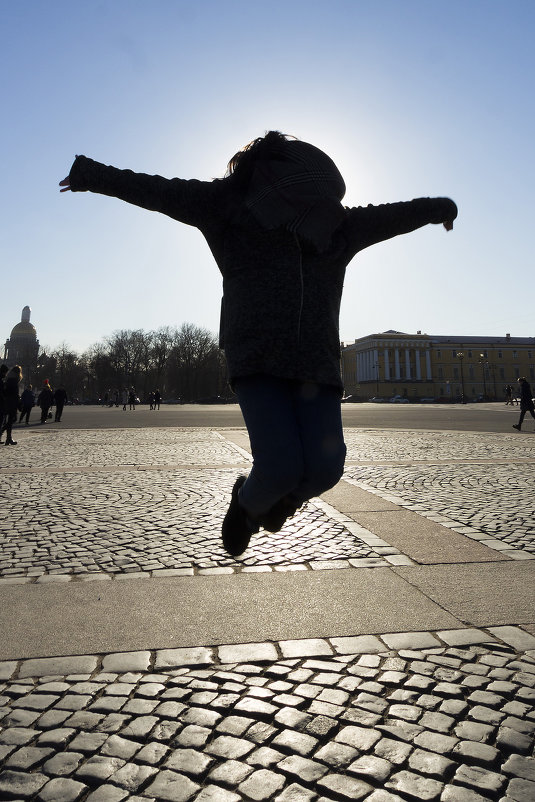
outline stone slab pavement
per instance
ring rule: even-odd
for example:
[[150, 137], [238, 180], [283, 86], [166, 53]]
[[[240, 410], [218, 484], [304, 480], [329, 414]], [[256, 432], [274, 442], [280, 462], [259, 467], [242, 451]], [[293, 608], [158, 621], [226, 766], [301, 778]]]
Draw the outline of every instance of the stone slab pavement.
[[535, 522], [534, 518], [535, 450], [532, 439], [506, 434], [347, 429], [348, 459], [343, 481], [320, 499], [314, 499], [275, 535], [261, 531], [239, 561], [224, 554], [218, 531], [234, 479], [251, 465], [244, 429], [154, 429], [18, 430], [18, 447], [2, 450], [0, 474], [5, 514], [0, 524], [0, 799], [75, 800], [182, 800], [234, 802], [257, 800], [334, 800], [474, 802], [535, 799]]

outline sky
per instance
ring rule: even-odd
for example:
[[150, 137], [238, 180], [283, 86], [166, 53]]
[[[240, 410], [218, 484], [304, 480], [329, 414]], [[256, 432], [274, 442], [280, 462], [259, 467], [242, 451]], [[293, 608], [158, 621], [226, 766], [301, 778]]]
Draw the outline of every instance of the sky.
[[347, 268], [339, 331], [344, 342], [387, 329], [445, 335], [534, 336], [535, 276], [533, 250], [535, 16], [534, 0], [221, 0], [0, 0], [0, 61], [2, 80], [2, 191], [0, 195], [0, 256], [2, 271], [1, 342], [5, 342], [27, 304], [41, 344], [50, 349], [66, 344], [79, 354], [117, 330], [181, 326], [185, 322], [218, 332], [222, 279], [200, 231], [115, 199], [88, 193], [59, 193], [58, 182], [67, 175], [76, 154], [144, 173], [208, 180], [223, 176], [229, 159], [242, 145], [274, 128], [323, 148], [336, 162], [348, 186], [344, 204], [354, 206], [400, 201], [425, 196], [450, 196], [460, 210], [452, 232], [435, 225], [366, 249]]

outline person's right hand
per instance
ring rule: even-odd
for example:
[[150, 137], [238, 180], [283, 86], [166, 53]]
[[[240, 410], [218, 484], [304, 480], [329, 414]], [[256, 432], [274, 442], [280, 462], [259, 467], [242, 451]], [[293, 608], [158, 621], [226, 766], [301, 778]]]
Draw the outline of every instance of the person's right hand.
[[453, 221], [451, 220], [449, 221], [447, 221], [443, 222], [443, 225], [446, 230], [447, 231], [451, 231], [453, 228]]
[[61, 192], [70, 191], [70, 181], [68, 175], [67, 177], [60, 182], [59, 181], [59, 186], [63, 188], [59, 191]]

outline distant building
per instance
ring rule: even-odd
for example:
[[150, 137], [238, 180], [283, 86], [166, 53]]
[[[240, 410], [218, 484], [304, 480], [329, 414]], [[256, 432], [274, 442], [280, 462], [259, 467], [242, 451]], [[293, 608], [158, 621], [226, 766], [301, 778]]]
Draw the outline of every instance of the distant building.
[[25, 383], [32, 382], [32, 378], [36, 370], [39, 345], [35, 327], [30, 322], [31, 310], [29, 306], [25, 306], [22, 311], [21, 317], [21, 321], [14, 326], [11, 332], [10, 338], [6, 342], [4, 348], [4, 362], [10, 367], [16, 364], [21, 366]]
[[524, 376], [532, 383], [535, 379], [535, 337], [511, 337], [510, 333], [502, 337], [467, 336], [411, 334], [390, 330], [379, 334], [373, 334], [357, 339], [351, 344], [342, 345], [342, 369], [345, 394], [359, 396], [363, 401], [375, 396], [387, 399], [397, 395], [413, 400], [428, 398], [457, 401], [463, 398], [467, 401], [485, 397], [490, 400], [503, 398], [503, 387], [509, 383], [515, 390], [517, 378]]

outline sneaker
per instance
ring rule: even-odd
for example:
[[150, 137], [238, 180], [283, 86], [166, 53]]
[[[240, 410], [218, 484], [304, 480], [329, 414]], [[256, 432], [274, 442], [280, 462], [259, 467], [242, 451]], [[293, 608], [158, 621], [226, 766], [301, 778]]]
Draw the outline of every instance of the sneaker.
[[296, 505], [291, 502], [287, 497], [281, 499], [261, 518], [260, 523], [263, 528], [273, 533], [278, 532], [282, 527], [288, 518], [294, 515], [297, 510]]
[[227, 552], [233, 556], [239, 555], [245, 551], [248, 546], [251, 536], [258, 531], [258, 527], [250, 522], [245, 511], [239, 504], [238, 492], [246, 480], [246, 476], [240, 475], [236, 481], [232, 490], [231, 501], [222, 525], [222, 538], [224, 547]]
[[521, 431], [521, 426], [517, 424], [513, 424], [513, 428], [519, 431]]

